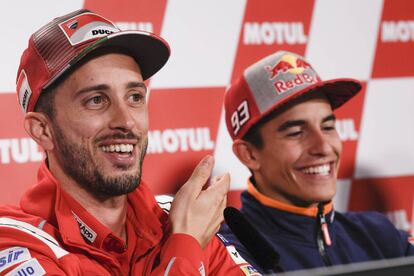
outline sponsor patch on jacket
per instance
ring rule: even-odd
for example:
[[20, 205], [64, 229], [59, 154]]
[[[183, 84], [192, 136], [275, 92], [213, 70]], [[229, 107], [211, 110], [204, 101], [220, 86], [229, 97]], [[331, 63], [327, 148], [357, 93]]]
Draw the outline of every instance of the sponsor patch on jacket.
[[237, 264], [245, 264], [247, 263], [244, 259], [239, 253], [233, 245], [229, 245], [231, 246], [226, 246], [226, 248], [234, 262]]
[[36, 258], [34, 258], [25, 262], [18, 266], [4, 276], [39, 276], [47, 274]]
[[72, 212], [74, 216], [74, 217], [78, 224], [80, 229], [81, 234], [89, 241], [92, 243], [93, 243], [97, 236], [96, 232], [95, 232], [74, 213]]
[[244, 274], [248, 276], [262, 276], [253, 266], [249, 265], [245, 265], [240, 267]]
[[59, 243], [50, 235], [44, 231], [28, 223], [4, 217], [0, 217], [0, 227], [10, 228], [14, 231], [20, 231], [25, 233], [34, 237], [43, 243], [50, 248], [50, 249], [58, 259], [70, 253], [69, 252], [60, 247]]
[[18, 263], [31, 259], [31, 255], [28, 249], [23, 247], [11, 247], [4, 250], [0, 251], [0, 272]]

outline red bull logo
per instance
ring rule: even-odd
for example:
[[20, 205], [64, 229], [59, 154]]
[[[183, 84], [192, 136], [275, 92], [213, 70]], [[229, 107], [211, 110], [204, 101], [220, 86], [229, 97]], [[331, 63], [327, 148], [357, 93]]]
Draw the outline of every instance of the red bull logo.
[[[278, 94], [282, 94], [296, 88], [298, 86], [308, 85], [313, 84], [318, 82], [319, 78], [318, 76], [311, 72], [310, 74], [304, 73], [307, 68], [311, 68], [310, 64], [301, 58], [290, 54], [286, 54], [273, 66], [264, 66], [265, 70], [269, 72], [269, 80], [273, 81], [275, 78], [274, 86]], [[293, 79], [291, 74], [296, 75]], [[286, 73], [290, 73], [289, 75], [284, 76]]]
[[289, 54], [285, 54], [274, 66], [265, 66], [265, 68], [270, 74], [270, 79], [273, 79], [281, 72], [285, 73], [288, 72], [292, 74], [302, 74], [306, 68], [312, 67], [305, 60]]

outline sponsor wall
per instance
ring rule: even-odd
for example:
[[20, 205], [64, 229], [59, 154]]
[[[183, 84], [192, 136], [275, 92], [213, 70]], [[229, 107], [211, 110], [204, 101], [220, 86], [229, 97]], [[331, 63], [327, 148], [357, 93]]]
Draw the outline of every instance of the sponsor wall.
[[398, 228], [413, 232], [414, 226], [414, 64], [414, 3], [410, 0], [288, 0], [216, 0], [202, 1], [180, 0], [89, 0], [61, 1], [45, 0], [33, 1], [16, 0], [11, 3], [0, 3], [3, 42], [0, 46], [0, 124], [0, 176], [1, 182], [0, 204], [17, 203], [24, 190], [35, 182], [36, 171], [43, 157], [42, 151], [25, 133], [22, 126], [23, 117], [14, 91], [16, 75], [20, 54], [26, 46], [29, 34], [54, 17], [84, 7], [100, 12], [123, 29], [140, 29], [161, 34], [171, 44], [172, 54], [170, 61], [149, 83], [150, 141], [143, 176], [156, 194], [174, 193], [190, 175], [196, 163], [206, 154], [213, 154], [216, 158], [215, 175], [230, 171], [232, 179], [229, 203], [239, 207], [238, 195], [245, 188], [248, 171], [242, 167], [231, 152], [231, 140], [225, 127], [222, 102], [227, 85], [240, 74], [246, 66], [275, 51], [283, 49], [303, 54], [323, 78], [352, 77], [361, 80], [364, 85], [363, 92], [337, 111], [337, 126], [344, 148], [335, 205], [338, 210], [375, 210], [386, 213]]

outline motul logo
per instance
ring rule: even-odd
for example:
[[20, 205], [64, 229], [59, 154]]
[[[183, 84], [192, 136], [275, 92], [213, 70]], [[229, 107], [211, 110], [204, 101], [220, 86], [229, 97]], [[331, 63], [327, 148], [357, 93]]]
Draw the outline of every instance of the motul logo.
[[382, 23], [381, 34], [381, 38], [382, 42], [407, 42], [414, 41], [414, 20], [406, 21], [400, 20], [402, 21], [386, 21]]
[[263, 44], [267, 45], [276, 44], [305, 44], [307, 41], [307, 37], [304, 32], [304, 27], [302, 22], [265, 22], [261, 23], [253, 22], [248, 22], [244, 24], [243, 43], [246, 45], [259, 45]]
[[167, 153], [184, 152], [193, 151], [210, 150], [214, 149], [214, 143], [211, 139], [210, 133], [210, 129], [207, 127], [203, 127], [199, 128], [192, 128], [170, 129], [166, 129], [162, 131], [158, 130], [150, 131], [148, 135], [149, 138], [148, 153]]
[[153, 26], [152, 22], [117, 22], [115, 23], [118, 28], [122, 30], [137, 30], [149, 32], [153, 33]]
[[357, 140], [359, 136], [358, 133], [355, 128], [355, 124], [353, 119], [342, 119], [336, 121], [336, 129], [341, 140], [342, 141], [353, 141]]
[[38, 162], [43, 160], [43, 153], [39, 150], [38, 146], [32, 139], [28, 138], [14, 138], [12, 139], [0, 139], [0, 164], [8, 164], [12, 162], [19, 163]]

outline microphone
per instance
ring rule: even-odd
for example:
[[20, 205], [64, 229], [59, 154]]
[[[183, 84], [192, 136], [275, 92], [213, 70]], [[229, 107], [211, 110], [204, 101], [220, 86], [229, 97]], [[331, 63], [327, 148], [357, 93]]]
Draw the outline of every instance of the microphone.
[[231, 207], [227, 207], [224, 211], [224, 217], [225, 221], [229, 227], [235, 235], [244, 246], [251, 254], [257, 262], [265, 271], [266, 274], [269, 270], [272, 272], [285, 272], [279, 265], [279, 261], [280, 257], [278, 253], [271, 247], [267, 241], [247, 220], [244, 216], [238, 209]]

